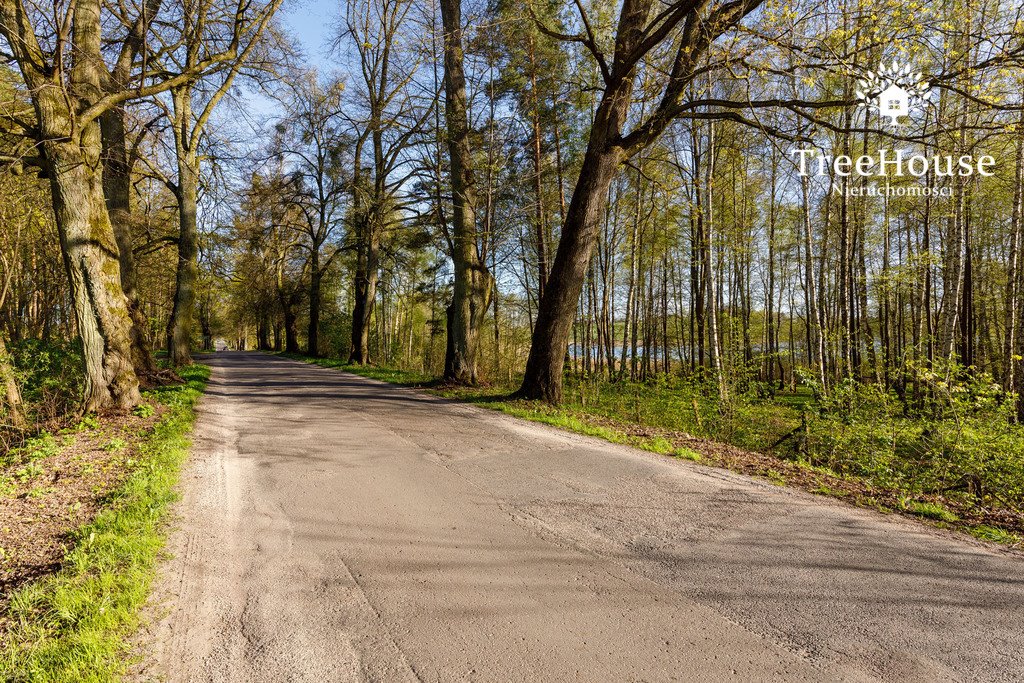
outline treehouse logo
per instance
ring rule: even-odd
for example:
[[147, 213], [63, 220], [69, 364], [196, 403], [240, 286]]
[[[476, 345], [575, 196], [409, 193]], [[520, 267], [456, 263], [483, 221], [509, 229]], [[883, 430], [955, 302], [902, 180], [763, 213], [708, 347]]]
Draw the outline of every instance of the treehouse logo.
[[889, 117], [891, 125], [898, 127], [902, 125], [899, 119], [910, 114], [912, 110], [923, 108], [931, 96], [931, 85], [924, 80], [920, 72], [915, 72], [907, 65], [900, 65], [894, 60], [889, 66], [882, 64], [878, 71], [868, 71], [858, 78], [856, 94], [859, 105], [867, 111], [876, 111], [883, 117]]
[[[794, 162], [801, 176], [831, 176], [830, 192], [850, 196], [903, 196], [922, 197], [931, 196], [952, 197], [952, 184], [947, 179], [956, 176], [993, 176], [994, 157], [987, 155], [982, 156], [938, 154], [928, 155], [897, 149], [879, 148], [875, 154], [827, 156], [814, 147], [790, 150], [795, 157]], [[877, 111], [892, 127], [902, 128], [901, 118], [925, 107], [932, 93], [931, 86], [919, 72], [893, 61], [889, 66], [883, 63], [877, 71], [867, 71], [857, 78], [856, 96], [858, 106], [866, 112]], [[883, 180], [881, 185], [870, 182], [873, 178]], [[861, 182], [850, 182], [851, 176]]]

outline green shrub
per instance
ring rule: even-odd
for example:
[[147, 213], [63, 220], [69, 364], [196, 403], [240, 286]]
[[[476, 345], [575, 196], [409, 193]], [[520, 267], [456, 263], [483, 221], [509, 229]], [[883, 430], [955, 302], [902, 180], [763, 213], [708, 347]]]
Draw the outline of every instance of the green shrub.
[[31, 418], [38, 422], [42, 422], [71, 413], [78, 408], [84, 384], [82, 365], [81, 346], [79, 340], [64, 342], [44, 342], [37, 340], [26, 340], [9, 345], [9, 351], [19, 382], [23, 401]]
[[133, 411], [133, 415], [143, 418], [147, 418], [153, 416], [155, 413], [155, 408], [151, 404], [147, 403], [143, 403], [136, 407]]
[[876, 386], [847, 380], [832, 388], [819, 402], [808, 423], [808, 439], [801, 445], [808, 460], [841, 473], [862, 477], [879, 486], [913, 492], [956, 496], [966, 501], [1012, 507], [1024, 505], [1024, 430], [1012, 423], [1013, 401], [985, 374], [967, 372], [955, 365], [947, 367], [945, 372], [917, 370], [918, 397], [901, 397]]

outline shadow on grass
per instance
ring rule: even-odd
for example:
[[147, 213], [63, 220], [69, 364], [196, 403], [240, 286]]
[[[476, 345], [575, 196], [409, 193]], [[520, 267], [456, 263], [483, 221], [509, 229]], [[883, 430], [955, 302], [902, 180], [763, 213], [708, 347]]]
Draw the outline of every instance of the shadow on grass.
[[336, 369], [405, 388], [424, 389], [435, 393], [439, 396], [469, 403], [490, 405], [504, 403], [516, 403], [520, 400], [514, 397], [514, 392], [507, 386], [482, 384], [475, 386], [467, 386], [421, 373], [391, 369], [369, 364], [358, 365], [339, 359], [317, 357], [283, 352], [274, 354], [280, 357], [312, 364], [327, 368]]

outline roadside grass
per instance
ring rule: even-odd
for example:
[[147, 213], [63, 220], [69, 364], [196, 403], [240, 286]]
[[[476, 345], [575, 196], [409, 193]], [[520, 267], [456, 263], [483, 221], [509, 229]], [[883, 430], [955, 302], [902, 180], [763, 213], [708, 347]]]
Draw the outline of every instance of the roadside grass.
[[[936, 493], [935, 471], [941, 466], [951, 482], [957, 466], [984, 466], [973, 461], [934, 464], [926, 459], [894, 455], [893, 440], [908, 441], [928, 428], [898, 418], [879, 425], [866, 420], [853, 424], [808, 416], [814, 400], [809, 390], [780, 395], [777, 399], [740, 401], [723, 412], [696, 387], [663, 383], [599, 382], [566, 377], [563, 403], [559, 407], [509, 398], [516, 387], [506, 384], [475, 387], [445, 386], [426, 374], [381, 367], [350, 365], [341, 360], [281, 354], [287, 357], [474, 404], [525, 419], [666, 455], [764, 478], [774, 484], [788, 486], [889, 513], [896, 512], [942, 528], [956, 529], [978, 538], [1015, 548], [1024, 547], [1024, 515], [1012, 506], [999, 505], [996, 496], [990, 493], [985, 505], [950, 486], [950, 492]], [[1024, 480], [1017, 471], [1017, 450], [1004, 449], [1008, 465], [997, 471], [991, 484], [1007, 481], [1011, 487]], [[1019, 439], [1002, 435], [1002, 443]]]
[[[148, 394], [169, 409], [140, 446], [139, 457], [125, 480], [104, 498], [102, 511], [89, 523], [78, 530], [58, 572], [17, 589], [11, 596], [5, 617], [7, 629], [0, 650], [0, 680], [11, 682], [70, 683], [117, 680], [129, 663], [129, 638], [137, 626], [139, 611], [146, 600], [165, 539], [165, 514], [176, 496], [174, 488], [190, 444], [188, 436], [195, 419], [194, 410], [209, 377], [209, 369], [196, 364], [179, 372], [185, 383], [157, 388]], [[123, 446], [111, 441], [112, 450]]]
[[943, 522], [954, 523], [959, 521], [959, 517], [941, 504], [918, 501], [914, 500], [903, 501], [902, 509], [911, 514], [918, 516], [936, 520]]

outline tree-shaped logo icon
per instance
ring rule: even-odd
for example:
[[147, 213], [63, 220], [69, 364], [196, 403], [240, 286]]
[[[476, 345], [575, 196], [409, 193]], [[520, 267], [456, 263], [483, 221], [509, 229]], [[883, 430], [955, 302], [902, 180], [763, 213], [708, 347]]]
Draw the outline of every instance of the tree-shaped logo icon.
[[900, 125], [899, 118], [908, 115], [914, 109], [923, 106], [929, 99], [931, 92], [930, 85], [919, 72], [915, 72], [907, 65], [901, 65], [894, 61], [889, 65], [882, 64], [878, 71], [868, 71], [858, 78], [856, 94], [861, 106], [876, 111], [882, 116], [889, 117], [891, 124]]

